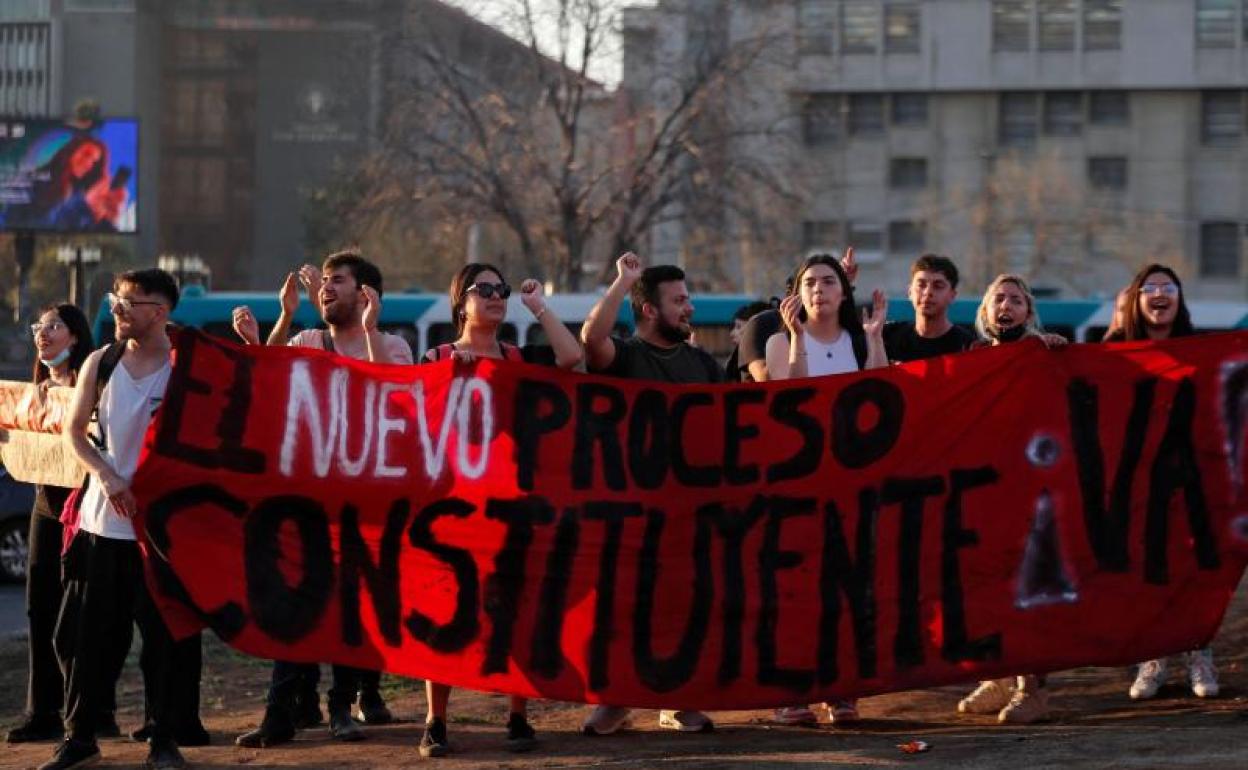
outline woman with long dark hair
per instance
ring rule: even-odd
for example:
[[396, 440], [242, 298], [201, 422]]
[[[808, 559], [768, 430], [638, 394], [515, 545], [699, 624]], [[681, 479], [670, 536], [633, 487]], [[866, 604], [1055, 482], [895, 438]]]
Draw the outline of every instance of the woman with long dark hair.
[[[59, 515], [71, 489], [48, 485], [37, 485], [34, 504], [29, 523], [26, 596], [29, 627], [29, 671], [26, 713], [23, 722], [9, 732], [7, 738], [10, 743], [57, 739], [63, 736], [62, 711], [65, 684], [52, 645], [62, 595], [60, 567], [62, 531]], [[90, 325], [85, 315], [73, 304], [46, 306], [31, 326], [36, 352], [32, 380], [35, 385], [34, 397], [40, 401], [46, 400], [48, 387], [73, 387], [79, 369], [93, 349]]]
[[[1107, 334], [1104, 341], [1162, 340], [1189, 336], [1195, 333], [1179, 277], [1173, 269], [1153, 262], [1139, 270], [1124, 290], [1124, 305], [1120, 326]], [[1210, 647], [1185, 653], [1192, 693], [1201, 698], [1217, 697], [1219, 690], [1217, 674]], [[1135, 679], [1129, 689], [1129, 697], [1139, 700], [1153, 698], [1167, 677], [1168, 660], [1161, 658], [1143, 662], [1138, 667]]]
[[773, 335], [767, 342], [767, 370], [769, 379], [786, 379], [854, 372], [888, 365], [882, 335], [886, 317], [887, 303], [882, 292], [874, 291], [872, 311], [865, 321], [859, 318], [850, 281], [841, 263], [832, 254], [814, 254], [804, 260], [795, 272], [791, 293], [781, 301], [780, 312], [786, 329]]
[[[551, 365], [568, 370], [581, 364], [584, 354], [579, 342], [545, 303], [539, 282], [530, 278], [521, 283], [521, 301], [539, 323], [550, 344], [519, 347], [502, 341], [498, 334], [506, 317], [507, 303], [512, 291], [498, 267], [484, 263], [470, 263], [462, 268], [452, 281], [449, 292], [453, 322], [457, 336], [454, 341], [430, 349], [422, 360], [426, 363], [449, 359], [468, 363], [480, 357]], [[446, 728], [447, 711], [451, 687], [426, 679], [427, 713], [425, 730], [418, 749], [422, 758], [443, 756], [450, 751]], [[527, 721], [527, 698], [510, 696], [506, 747], [512, 751], [527, 751], [536, 744], [536, 733]]]

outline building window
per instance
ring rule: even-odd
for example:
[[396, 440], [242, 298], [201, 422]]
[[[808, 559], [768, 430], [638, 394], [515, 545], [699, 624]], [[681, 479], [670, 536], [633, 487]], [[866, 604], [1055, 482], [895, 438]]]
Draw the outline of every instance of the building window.
[[842, 5], [842, 51], [846, 53], [872, 53], [876, 51], [880, 28], [879, 8], [874, 0], [846, 0]]
[[1118, 50], [1121, 45], [1121, 28], [1122, 0], [1084, 0], [1084, 15], [1083, 46], [1085, 50]]
[[835, 221], [820, 220], [802, 222], [802, 246], [804, 251], [834, 251], [840, 248], [842, 235], [840, 223]]
[[1200, 243], [1200, 270], [1202, 277], [1219, 278], [1234, 278], [1240, 274], [1240, 226], [1234, 222], [1207, 222], [1201, 224]]
[[804, 144], [808, 146], [820, 146], [834, 144], [840, 139], [841, 108], [842, 98], [837, 94], [811, 94], [806, 99], [802, 108], [802, 131]]
[[1030, 49], [1031, 31], [1031, 12], [1029, 0], [993, 0], [992, 5], [992, 35], [994, 51], [1025, 51]]
[[1126, 91], [1094, 91], [1089, 94], [1089, 104], [1088, 119], [1090, 124], [1097, 125], [1125, 125], [1129, 119], [1129, 105]]
[[895, 158], [890, 160], [889, 173], [889, 187], [907, 189], [922, 188], [927, 186], [927, 160], [922, 158]]
[[928, 99], [927, 94], [919, 93], [898, 93], [891, 96], [891, 119], [894, 126], [921, 126], [926, 125], [928, 118]]
[[1243, 109], [1240, 91], [1208, 91], [1202, 93], [1201, 135], [1203, 143], [1207, 145], [1226, 145], [1238, 143], [1243, 132]]
[[1197, 0], [1196, 15], [1196, 30], [1197, 46], [1205, 48], [1235, 47], [1236, 26], [1237, 0]]
[[853, 247], [856, 259], [863, 262], [874, 262], [883, 259], [883, 234], [881, 225], [877, 222], [855, 221], [849, 224], [849, 229], [847, 245]]
[[51, 109], [51, 25], [46, 23], [0, 23], [0, 114], [15, 117], [36, 117], [47, 116]]
[[1082, 117], [1083, 109], [1081, 92], [1064, 91], [1062, 92], [1049, 92], [1044, 94], [1044, 134], [1051, 136], [1078, 136], [1082, 130]]
[[889, 223], [888, 230], [888, 244], [889, 252], [896, 255], [917, 256], [925, 250], [925, 241], [924, 226], [923, 222], [907, 221], [894, 221]]
[[835, 38], [837, 6], [833, 0], [798, 0], [798, 49], [800, 54], [809, 55], [826, 55], [832, 53]]
[[1127, 185], [1127, 159], [1123, 157], [1093, 157], [1088, 159], [1088, 179], [1091, 186], [1096, 189], [1109, 190], [1124, 190]]
[[1038, 127], [1037, 102], [1035, 95], [1031, 93], [1001, 93], [999, 104], [999, 140], [1002, 145], [1011, 146], [1026, 146], [1035, 142]]
[[884, 99], [882, 94], [851, 94], [849, 102], [849, 114], [850, 134], [856, 136], [869, 136], [882, 134], [884, 130]]
[[885, 50], [889, 52], [916, 52], [920, 50], [920, 39], [921, 23], [920, 10], [917, 2], [890, 2], [885, 4], [884, 14]]
[[1074, 49], [1077, 16], [1075, 0], [1039, 0], [1039, 46], [1041, 50], [1069, 51]]

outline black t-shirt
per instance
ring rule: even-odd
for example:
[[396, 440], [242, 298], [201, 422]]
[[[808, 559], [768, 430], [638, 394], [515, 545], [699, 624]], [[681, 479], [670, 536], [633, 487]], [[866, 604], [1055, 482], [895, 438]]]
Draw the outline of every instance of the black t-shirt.
[[926, 359], [967, 350], [974, 340], [974, 334], [955, 324], [942, 336], [935, 338], [926, 338], [918, 334], [914, 323], [906, 321], [886, 323], [884, 331], [884, 339], [887, 356], [890, 362], [906, 362]]
[[755, 361], [765, 361], [767, 340], [783, 328], [783, 321], [778, 310], [770, 309], [757, 314], [748, 320], [742, 331], [736, 357], [737, 372], [741, 381], [746, 382], [754, 381], [749, 372], [749, 364]]
[[33, 512], [35, 514], [55, 519], [59, 519], [66, 500], [72, 489], [50, 485], [36, 485]]
[[615, 355], [611, 365], [601, 373], [624, 378], [689, 384], [704, 383], [717, 383], [722, 381], [722, 372], [714, 358], [701, 349], [682, 343], [672, 348], [663, 348], [652, 345], [638, 337], [623, 339], [614, 336], [610, 338], [615, 346]]

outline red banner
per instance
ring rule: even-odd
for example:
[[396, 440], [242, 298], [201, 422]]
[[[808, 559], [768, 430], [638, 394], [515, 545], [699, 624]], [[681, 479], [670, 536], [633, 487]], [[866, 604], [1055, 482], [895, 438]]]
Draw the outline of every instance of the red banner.
[[850, 376], [753, 385], [680, 386], [592, 377], [497, 361], [416, 367], [373, 365], [297, 348], [243, 348], [189, 332], [178, 343], [176, 368], [136, 479], [154, 584], [173, 600], [166, 614], [180, 631], [205, 622], [234, 647], [259, 657], [347, 663], [479, 689], [570, 701], [711, 709], [763, 707], [1087, 665], [1123, 664], [1203, 646], [1215, 633], [1244, 565], [1243, 427], [1248, 405], [1248, 333], [1170, 342], [1046, 349], [1030, 341]]

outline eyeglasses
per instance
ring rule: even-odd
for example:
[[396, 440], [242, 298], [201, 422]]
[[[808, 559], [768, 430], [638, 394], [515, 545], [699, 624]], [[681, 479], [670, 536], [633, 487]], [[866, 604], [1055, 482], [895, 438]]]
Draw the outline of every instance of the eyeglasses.
[[115, 311], [119, 309], [123, 312], [128, 314], [137, 306], [147, 305], [152, 306], [159, 306], [165, 304], [157, 301], [136, 301], [110, 293], [108, 293], [107, 298], [111, 309]]
[[472, 285], [465, 291], [470, 292], [475, 291], [483, 299], [491, 299], [497, 294], [498, 297], [505, 300], [510, 297], [512, 290], [510, 286], [505, 283], [496, 284], [479, 282]]
[[1175, 297], [1179, 295], [1179, 287], [1172, 283], [1164, 283], [1160, 284], [1146, 283], [1141, 285], [1139, 293], [1145, 296], [1162, 295], [1171, 297]]
[[53, 321], [46, 323], [38, 322], [30, 324], [31, 335], [37, 335], [42, 331], [46, 330], [51, 333], [55, 333], [67, 328], [63, 322], [59, 321]]

